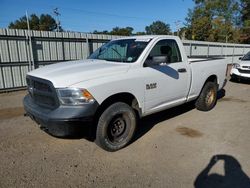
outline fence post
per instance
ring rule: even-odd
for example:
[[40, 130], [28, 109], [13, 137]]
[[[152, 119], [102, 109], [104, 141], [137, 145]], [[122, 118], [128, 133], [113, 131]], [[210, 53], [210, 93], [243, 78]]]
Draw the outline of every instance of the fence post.
[[32, 38], [29, 30], [29, 41], [30, 55], [32, 67], [32, 71], [33, 70], [35, 69], [35, 65], [33, 53], [32, 40]]
[[234, 61], [235, 49], [235, 44], [233, 50], [233, 52], [232, 63], [232, 65]]
[[221, 45], [221, 55], [223, 58], [224, 50], [223, 45]]
[[86, 38], [87, 50], [87, 58], [90, 54], [90, 52], [89, 41], [88, 36], [86, 34]]
[[207, 59], [209, 56], [209, 47], [210, 47], [208, 43], [207, 55]]
[[24, 32], [26, 33], [26, 40], [28, 41], [25, 42], [26, 46], [27, 53], [28, 57], [27, 56], [29, 64], [28, 69], [30, 72], [32, 70], [31, 65], [32, 67], [31, 60], [31, 54], [29, 46], [29, 39], [28, 32]]
[[190, 41], [190, 49], [189, 47], [190, 59], [192, 55], [192, 43]]

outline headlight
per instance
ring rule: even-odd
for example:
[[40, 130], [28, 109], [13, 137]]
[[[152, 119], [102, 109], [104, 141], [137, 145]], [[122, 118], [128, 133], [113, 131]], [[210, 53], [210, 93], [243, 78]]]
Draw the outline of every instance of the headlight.
[[236, 69], [240, 68], [240, 64], [236, 63], [234, 65], [233, 63], [233, 68], [237, 68]]
[[62, 105], [82, 105], [88, 103], [94, 103], [95, 101], [95, 100], [91, 94], [85, 89], [73, 88], [64, 88], [62, 89], [57, 89], [57, 92], [59, 100]]

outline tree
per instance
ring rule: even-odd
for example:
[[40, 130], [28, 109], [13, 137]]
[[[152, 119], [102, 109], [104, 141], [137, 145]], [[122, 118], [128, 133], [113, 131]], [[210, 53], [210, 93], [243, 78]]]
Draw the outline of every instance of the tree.
[[11, 22], [8, 27], [8, 28], [13, 29], [28, 29], [26, 20], [26, 16], [22, 16], [24, 17], [19, 18], [19, 20], [14, 21], [16, 22]]
[[241, 0], [241, 4], [242, 10], [241, 9], [242, 18], [241, 16], [242, 22], [243, 22], [247, 20], [250, 20], [250, 0]]
[[241, 8], [242, 6], [241, 13], [242, 28], [241, 33], [241, 41], [242, 43], [246, 43], [250, 44], [250, 0], [241, 0]]
[[232, 24], [228, 23], [225, 23], [224, 18], [222, 17], [218, 17], [212, 20], [212, 26], [213, 26], [210, 32], [210, 34], [208, 40], [208, 41], [225, 42], [232, 42], [237, 43], [239, 40], [239, 29], [233, 27]]
[[51, 15], [45, 14], [47, 15], [42, 14], [40, 17], [39, 26], [39, 30], [50, 31], [55, 31], [57, 27], [57, 25], [55, 19], [50, 16]]
[[171, 32], [169, 24], [167, 24], [161, 21], [156, 21], [154, 22], [150, 25], [145, 27], [146, 34], [152, 35], [156, 34], [154, 35], [166, 35], [171, 34]]
[[187, 28], [186, 27], [182, 27], [178, 30], [180, 31], [175, 32], [174, 36], [175, 35], [177, 35], [183, 40], [185, 40], [187, 35]]
[[238, 32], [237, 26], [239, 26], [239, 4], [237, 0], [223, 0], [225, 1], [217, 0], [195, 0], [195, 6], [193, 10], [190, 10], [186, 19], [187, 23], [186, 22], [187, 30], [187, 35], [188, 39], [201, 40], [201, 41], [230, 42], [237, 42], [239, 37]]
[[189, 39], [196, 40], [205, 41], [208, 39], [210, 32], [210, 31], [212, 28], [212, 16], [210, 11], [206, 10], [205, 6], [203, 5], [196, 5], [196, 6], [193, 11], [189, 9], [188, 16], [186, 19], [187, 23], [187, 38]]
[[132, 33], [134, 29], [131, 27], [119, 28], [121, 27], [116, 27], [111, 30], [113, 31], [110, 31], [110, 32], [106, 30], [102, 31], [100, 31], [94, 30], [93, 33], [96, 34], [104, 34], [117, 35], [124, 36], [128, 36], [132, 35]]
[[109, 32], [107, 30], [101, 31], [94, 30], [93, 33], [94, 34], [109, 34]]
[[[57, 27], [57, 24], [54, 18], [48, 14], [41, 14], [39, 18], [36, 14], [31, 14], [29, 18], [30, 29], [34, 30], [51, 31], [55, 31]], [[27, 24], [26, 16], [24, 16], [13, 22], [12, 22], [9, 24], [9, 28], [12, 29], [28, 29]], [[62, 29], [60, 26], [59, 31], [62, 31]]]
[[129, 27], [123, 28], [116, 27], [114, 28], [113, 29], [110, 33], [111, 35], [115, 35], [128, 36], [132, 35], [132, 33], [134, 29], [131, 27]]
[[146, 33], [144, 32], [139, 31], [139, 32], [134, 33], [134, 35], [146, 35]]

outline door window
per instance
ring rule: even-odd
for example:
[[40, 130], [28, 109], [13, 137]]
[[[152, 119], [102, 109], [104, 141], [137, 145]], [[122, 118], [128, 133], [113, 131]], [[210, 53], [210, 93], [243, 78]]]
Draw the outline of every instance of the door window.
[[182, 60], [179, 48], [175, 40], [169, 39], [165, 39], [167, 40], [162, 40], [156, 43], [156, 44], [151, 51], [147, 59], [148, 60], [152, 60], [153, 57], [158, 56], [167, 56], [168, 61], [167, 63], [183, 62], [182, 61]]

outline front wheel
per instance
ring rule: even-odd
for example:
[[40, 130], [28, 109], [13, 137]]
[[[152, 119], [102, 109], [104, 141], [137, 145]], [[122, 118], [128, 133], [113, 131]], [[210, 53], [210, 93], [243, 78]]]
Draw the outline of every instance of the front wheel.
[[107, 151], [116, 151], [126, 146], [131, 140], [134, 134], [136, 126], [136, 115], [134, 111], [130, 106], [125, 103], [121, 102], [117, 102], [108, 107], [101, 115], [98, 122], [96, 134], [96, 143], [102, 148]]
[[198, 110], [204, 111], [208, 111], [212, 109], [216, 104], [217, 100], [217, 84], [214, 82], [207, 82], [204, 86], [197, 100], [196, 101], [195, 105]]

